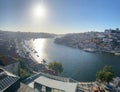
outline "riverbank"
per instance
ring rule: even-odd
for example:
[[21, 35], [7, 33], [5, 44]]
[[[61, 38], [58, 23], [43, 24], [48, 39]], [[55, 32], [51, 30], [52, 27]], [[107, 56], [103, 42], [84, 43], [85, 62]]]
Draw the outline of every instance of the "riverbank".
[[108, 51], [104, 50], [100, 50], [93, 48], [79, 48], [75, 46], [63, 44], [58, 43], [54, 41], [55, 44], [61, 45], [73, 48], [82, 50], [86, 52], [94, 53], [98, 52], [102, 53], [106, 53], [111, 54], [116, 56], [120, 56], [120, 52], [118, 51], [112, 51], [114, 50]]
[[111, 53], [115, 55], [120, 55], [120, 43], [119, 39], [120, 39], [118, 35], [120, 35], [120, 34], [118, 34], [119, 31], [117, 30], [113, 30], [117, 33], [106, 33], [106, 31], [104, 32], [91, 32], [79, 33], [75, 33], [67, 34], [61, 37], [55, 39], [54, 43], [55, 41], [55, 43], [67, 46], [74, 48], [82, 49], [82, 50], [90, 52], [96, 52], [94, 51], [101, 52], [106, 52]]
[[[18, 43], [17, 46], [17, 51], [20, 56], [27, 59], [27, 61], [23, 62], [27, 64], [28, 68], [34, 72], [35, 73], [41, 72], [48, 73], [54, 75], [56, 75], [56, 73], [49, 69], [48, 66], [48, 62], [46, 62], [43, 58], [42, 60], [38, 54], [38, 52], [32, 47], [27, 44], [26, 41], [21, 41], [21, 43]], [[39, 59], [36, 59], [37, 58]]]

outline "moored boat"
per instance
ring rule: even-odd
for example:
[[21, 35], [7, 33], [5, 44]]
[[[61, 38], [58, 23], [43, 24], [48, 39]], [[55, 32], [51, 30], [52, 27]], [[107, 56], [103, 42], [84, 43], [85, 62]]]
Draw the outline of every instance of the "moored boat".
[[86, 48], [82, 50], [85, 50], [83, 51], [90, 52], [95, 52], [97, 50], [90, 48]]
[[118, 53], [114, 53], [114, 55], [116, 55], [120, 56], [120, 52]]

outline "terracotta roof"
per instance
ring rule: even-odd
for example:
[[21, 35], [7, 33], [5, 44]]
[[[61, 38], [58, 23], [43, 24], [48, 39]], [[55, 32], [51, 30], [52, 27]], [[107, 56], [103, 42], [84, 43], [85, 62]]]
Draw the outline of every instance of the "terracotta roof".
[[10, 64], [18, 62], [16, 59], [9, 56], [0, 56], [0, 64], [1, 66], [5, 66]]

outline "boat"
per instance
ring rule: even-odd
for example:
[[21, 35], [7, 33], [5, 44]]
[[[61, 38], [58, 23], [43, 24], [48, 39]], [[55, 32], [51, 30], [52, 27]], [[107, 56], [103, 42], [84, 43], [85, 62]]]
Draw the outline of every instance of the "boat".
[[120, 52], [118, 53], [114, 53], [114, 55], [120, 56]]
[[39, 57], [39, 55], [36, 56]]
[[82, 50], [85, 50], [83, 51], [90, 52], [95, 52], [97, 50], [90, 48], [86, 48]]
[[38, 53], [35, 49], [34, 53]]
[[44, 64], [47, 64], [47, 62], [44, 58], [41, 62]]

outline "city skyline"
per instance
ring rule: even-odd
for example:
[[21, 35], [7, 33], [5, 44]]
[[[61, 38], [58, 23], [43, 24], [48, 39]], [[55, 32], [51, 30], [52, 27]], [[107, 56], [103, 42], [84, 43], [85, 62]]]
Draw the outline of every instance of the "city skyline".
[[[58, 33], [78, 33], [90, 31], [104, 31], [104, 29], [113, 28], [113, 29], [118, 28], [119, 28], [120, 22], [120, 21], [117, 20], [120, 18], [120, 12], [118, 9], [120, 8], [119, 3], [120, 5], [120, 1], [118, 0], [72, 0], [28, 0], [1, 0], [0, 3], [0, 28], [2, 30], [16, 31], [31, 32], [39, 32]], [[37, 9], [37, 6], [45, 6], [43, 7], [38, 7]]]

